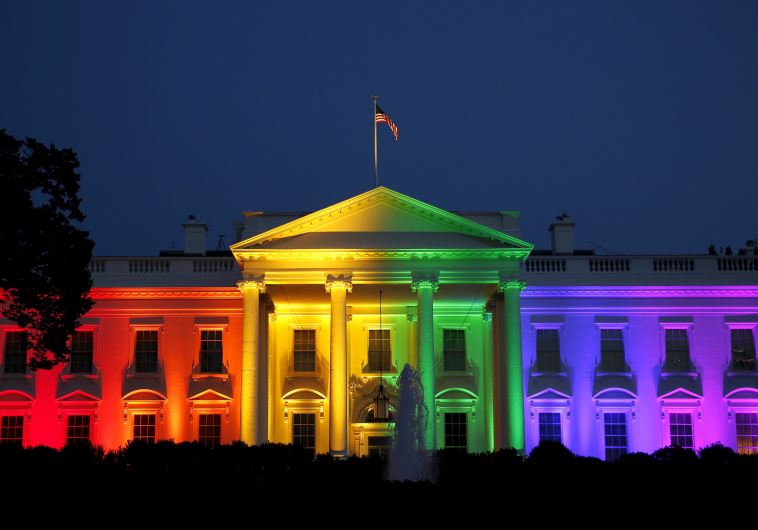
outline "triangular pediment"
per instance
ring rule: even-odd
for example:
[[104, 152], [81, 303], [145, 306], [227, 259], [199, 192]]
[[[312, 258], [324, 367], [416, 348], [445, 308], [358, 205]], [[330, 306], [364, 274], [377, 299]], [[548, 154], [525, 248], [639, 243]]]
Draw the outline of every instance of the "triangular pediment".
[[338, 203], [232, 245], [232, 250], [235, 254], [258, 250], [327, 249], [510, 249], [522, 251], [524, 259], [534, 246], [519, 239], [384, 187], [379, 187], [370, 191]]

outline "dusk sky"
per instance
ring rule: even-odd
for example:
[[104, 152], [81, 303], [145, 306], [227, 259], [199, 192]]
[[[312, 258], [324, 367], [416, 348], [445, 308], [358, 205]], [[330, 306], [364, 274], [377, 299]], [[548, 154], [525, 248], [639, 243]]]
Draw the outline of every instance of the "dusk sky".
[[400, 129], [397, 143], [386, 126], [380, 129], [380, 184], [448, 210], [520, 210], [524, 238], [543, 248], [549, 244], [548, 225], [557, 214], [568, 211], [577, 222], [577, 247], [594, 248], [593, 243], [618, 253], [702, 253], [712, 244], [737, 248], [758, 235], [758, 3], [754, 1], [680, 1], [352, 2], [70, 2], [4, 1], [0, 6], [0, 130], [75, 149], [81, 161], [83, 206], [98, 255], [150, 255], [182, 244], [181, 222], [197, 211], [209, 226], [209, 247], [220, 233], [231, 243], [231, 223], [247, 210], [312, 211], [373, 188], [373, 94]]

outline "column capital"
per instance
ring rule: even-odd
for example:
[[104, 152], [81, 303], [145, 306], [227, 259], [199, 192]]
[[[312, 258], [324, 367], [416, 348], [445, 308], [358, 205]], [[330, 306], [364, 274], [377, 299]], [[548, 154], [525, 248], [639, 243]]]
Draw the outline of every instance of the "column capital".
[[244, 293], [247, 289], [255, 289], [262, 293], [266, 293], [266, 285], [264, 281], [264, 276], [260, 275], [262, 276], [256, 277], [252, 277], [238, 281], [237, 286], [240, 291]]
[[333, 287], [341, 288], [345, 289], [349, 293], [351, 293], [353, 285], [352, 282], [352, 275], [345, 275], [341, 274], [337, 276], [329, 274], [326, 279], [325, 286], [326, 292], [331, 293]]
[[521, 291], [527, 286], [526, 282], [519, 280], [512, 280], [514, 279], [506, 280], [505, 279], [498, 282], [498, 291], [504, 292], [508, 289], [517, 289]]
[[439, 288], [439, 283], [438, 274], [433, 272], [420, 273], [412, 273], [411, 287], [413, 292], [416, 292], [419, 288], [426, 287], [431, 287], [435, 293]]

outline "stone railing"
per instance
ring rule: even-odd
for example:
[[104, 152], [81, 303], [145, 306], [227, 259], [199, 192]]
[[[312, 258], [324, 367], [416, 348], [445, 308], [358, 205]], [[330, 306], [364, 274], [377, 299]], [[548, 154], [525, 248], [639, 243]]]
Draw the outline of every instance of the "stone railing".
[[722, 273], [738, 275], [742, 273], [758, 273], [758, 256], [726, 256], [694, 255], [692, 256], [532, 256], [525, 261], [523, 272], [528, 275], [543, 276], [569, 274], [581, 274], [596, 275], [600, 277], [608, 276], [642, 274], [664, 275], [669, 274], [705, 274]]

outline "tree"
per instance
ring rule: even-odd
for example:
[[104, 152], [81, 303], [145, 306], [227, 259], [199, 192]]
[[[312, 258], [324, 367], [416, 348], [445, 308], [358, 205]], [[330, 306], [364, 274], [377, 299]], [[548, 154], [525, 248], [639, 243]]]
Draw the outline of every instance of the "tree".
[[33, 370], [50, 368], [69, 359], [70, 349], [68, 339], [79, 325], [79, 318], [92, 307], [93, 302], [89, 295], [92, 282], [88, 268], [94, 244], [86, 231], [77, 228], [76, 223], [81, 223], [85, 217], [80, 209], [78, 159], [75, 151], [43, 145], [31, 137], [19, 141], [0, 129], [0, 186], [2, 201], [0, 213], [0, 294], [4, 300], [0, 313], [27, 331], [27, 344], [32, 353], [29, 365]]

